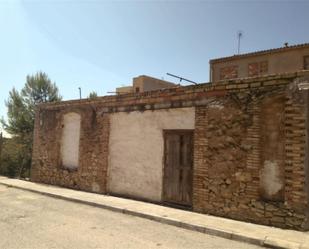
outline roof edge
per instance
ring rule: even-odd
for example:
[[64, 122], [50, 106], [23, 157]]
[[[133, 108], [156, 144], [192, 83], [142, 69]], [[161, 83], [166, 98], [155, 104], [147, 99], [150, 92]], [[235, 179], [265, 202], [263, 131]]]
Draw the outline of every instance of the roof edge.
[[100, 102], [115, 102], [119, 100], [126, 99], [142, 99], [150, 96], [159, 97], [162, 93], [174, 91], [173, 92], [183, 91], [186, 92], [196, 88], [206, 88], [202, 91], [210, 91], [220, 89], [225, 86], [230, 85], [234, 85], [237, 90], [237, 85], [246, 84], [257, 82], [263, 82], [284, 79], [291, 79], [305, 76], [309, 76], [309, 70], [302, 70], [291, 73], [276, 74], [264, 76], [260, 76], [252, 78], [248, 78], [234, 79], [215, 82], [209, 83], [209, 82], [197, 84], [197, 85], [178, 86], [171, 88], [167, 88], [151, 91], [140, 93], [130, 93], [119, 95], [109, 95], [93, 98], [95, 99], [79, 99], [56, 102], [41, 103], [37, 105], [38, 108], [42, 108], [54, 106], [55, 107], [60, 106], [64, 104], [90, 104]]
[[217, 63], [217, 62], [230, 61], [236, 59], [245, 58], [258, 55], [262, 55], [270, 53], [276, 53], [284, 51], [295, 50], [293, 49], [309, 48], [309, 43], [302, 43], [304, 44], [291, 45], [291, 46], [275, 48], [266, 50], [263, 50], [252, 52], [241, 54], [230, 56], [212, 59], [210, 60], [209, 61], [210, 64]]

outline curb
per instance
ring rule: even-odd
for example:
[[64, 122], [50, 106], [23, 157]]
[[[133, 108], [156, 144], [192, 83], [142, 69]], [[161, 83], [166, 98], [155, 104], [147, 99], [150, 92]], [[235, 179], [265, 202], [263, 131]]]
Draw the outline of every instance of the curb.
[[260, 246], [278, 249], [309, 249], [309, 245], [306, 243], [301, 243], [279, 239], [273, 237], [267, 236], [263, 237], [255, 237], [244, 234], [236, 233], [230, 230], [225, 229], [221, 229], [210, 227], [201, 226], [192, 224], [175, 219], [143, 213], [131, 210], [124, 208], [120, 208], [103, 204], [83, 200], [51, 193], [46, 192], [13, 185], [12, 184], [0, 182], [0, 186], [1, 185], [26, 191], [54, 198], [63, 200], [95, 207], [104, 209], [115, 212], [121, 213], [154, 221], [164, 224], [170, 225], [178, 227], [185, 229], [223, 238]]

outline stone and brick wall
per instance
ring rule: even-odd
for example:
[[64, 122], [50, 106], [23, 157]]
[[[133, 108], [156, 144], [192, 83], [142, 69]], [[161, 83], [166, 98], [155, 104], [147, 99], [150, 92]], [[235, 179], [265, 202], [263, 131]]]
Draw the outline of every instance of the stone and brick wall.
[[[101, 193], [105, 193], [106, 189], [106, 180], [108, 152], [109, 126], [109, 114], [102, 115], [98, 115], [94, 106], [87, 105], [76, 107], [70, 107], [64, 105], [51, 110], [45, 109], [38, 109], [36, 116], [33, 153], [32, 174], [31, 179], [35, 181], [72, 188]], [[75, 170], [68, 169], [61, 163], [61, 138], [63, 130], [63, 115], [70, 112], [75, 112], [81, 114], [81, 127], [79, 153], [79, 167]]]
[[280, 86], [272, 89], [259, 89], [259, 91], [243, 92], [234, 93], [224, 98], [218, 99], [213, 103], [203, 107], [196, 107], [195, 142], [194, 203], [193, 207], [196, 211], [274, 226], [307, 229], [307, 222], [306, 213], [308, 208], [306, 195], [304, 162], [305, 148], [305, 113], [302, 99], [291, 99], [285, 87]]
[[[119, 112], [139, 112], [190, 107], [195, 108], [193, 191], [193, 210], [199, 212], [285, 228], [308, 229], [308, 195], [307, 186], [308, 172], [307, 152], [308, 96], [297, 89], [297, 84], [302, 78], [309, 76], [309, 72], [304, 71], [296, 73], [222, 82], [218, 84], [201, 84], [194, 86], [180, 87], [143, 93], [101, 97], [93, 100], [76, 100], [38, 106], [35, 125], [32, 173], [32, 181], [52, 184], [106, 194], [108, 177], [110, 120], [111, 114]], [[60, 152], [63, 127], [63, 114], [73, 112], [81, 114], [81, 124], [79, 158], [79, 167], [75, 170], [68, 170], [62, 165]]]

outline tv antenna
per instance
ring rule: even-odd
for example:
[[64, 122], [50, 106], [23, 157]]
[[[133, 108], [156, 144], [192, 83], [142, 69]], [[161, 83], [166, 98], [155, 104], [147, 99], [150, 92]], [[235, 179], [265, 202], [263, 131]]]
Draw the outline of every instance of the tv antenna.
[[197, 85], [197, 83], [193, 81], [187, 79], [173, 74], [167, 73], [166, 74], [168, 75], [179, 79], [181, 81], [179, 82], [180, 84], [182, 80], [192, 83], [196, 85]]
[[242, 38], [243, 34], [243, 32], [242, 31], [238, 31], [237, 33], [238, 43], [238, 52], [237, 50], [238, 54], [240, 54], [240, 39]]

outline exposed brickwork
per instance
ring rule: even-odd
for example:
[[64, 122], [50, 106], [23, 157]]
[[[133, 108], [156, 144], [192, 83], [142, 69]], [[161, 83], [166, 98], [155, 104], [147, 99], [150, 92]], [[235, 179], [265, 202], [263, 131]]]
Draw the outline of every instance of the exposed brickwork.
[[[286, 228], [307, 229], [307, 215], [308, 207], [305, 163], [306, 133], [306, 108], [304, 99], [293, 82], [298, 78], [308, 74], [307, 71], [285, 75], [262, 77], [254, 79], [229, 81], [218, 84], [202, 84], [195, 86], [181, 87], [144, 93], [102, 97], [92, 100], [70, 101], [39, 106], [36, 117], [34, 137], [32, 180], [100, 193], [105, 193], [108, 167], [109, 119], [110, 113], [189, 107], [195, 106], [194, 156], [193, 199], [193, 210], [200, 212]], [[82, 116], [80, 145], [79, 168], [71, 173], [61, 167], [60, 143], [62, 134], [62, 123], [63, 115], [69, 112], [77, 112]], [[279, 195], [284, 198], [277, 198], [272, 192], [266, 199], [263, 193], [266, 183], [262, 181], [261, 173], [267, 165], [266, 160], [276, 163], [282, 173], [272, 175], [283, 187]], [[272, 157], [271, 151], [277, 148], [271, 140], [267, 140], [269, 129], [275, 131], [277, 126], [279, 130], [273, 138], [280, 136], [279, 143], [281, 150]], [[279, 112], [280, 115], [271, 116], [271, 112]], [[272, 110], [276, 104], [279, 107]]]
[[285, 103], [284, 94], [277, 94], [273, 96], [267, 96], [260, 100], [261, 103], [260, 108], [260, 128], [259, 137], [261, 146], [260, 151], [260, 189], [259, 189], [261, 197], [265, 200], [276, 201], [284, 201], [284, 173], [285, 151], [285, 133], [284, 128], [285, 110], [284, 112]]
[[286, 183], [285, 187], [286, 199], [287, 204], [293, 206], [298, 214], [298, 221], [290, 218], [285, 219], [289, 226], [298, 225], [304, 216], [304, 209], [308, 203], [305, 190], [305, 159], [306, 129], [305, 125], [306, 121], [304, 101], [301, 95], [294, 95], [288, 92], [287, 96], [285, 112], [285, 118], [286, 116], [285, 125], [286, 138], [285, 147], [286, 154], [285, 167]]

